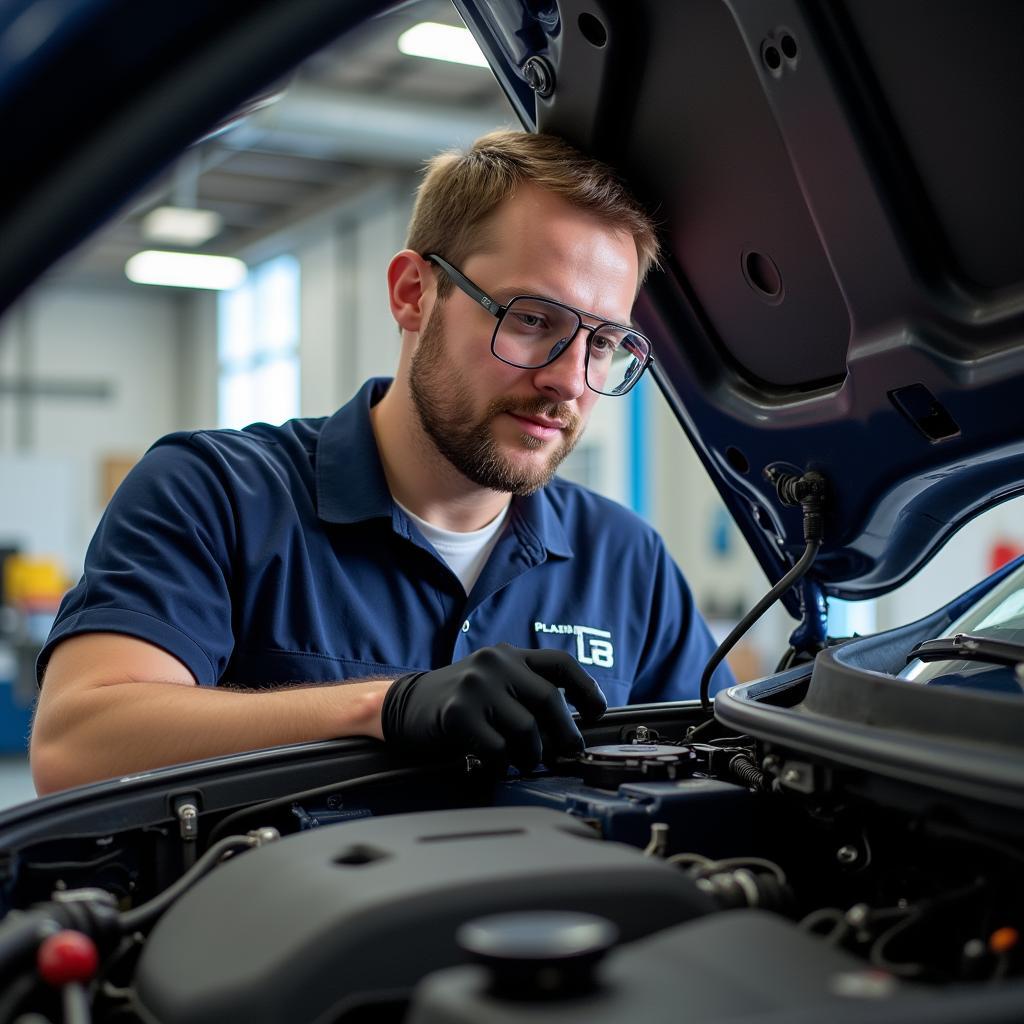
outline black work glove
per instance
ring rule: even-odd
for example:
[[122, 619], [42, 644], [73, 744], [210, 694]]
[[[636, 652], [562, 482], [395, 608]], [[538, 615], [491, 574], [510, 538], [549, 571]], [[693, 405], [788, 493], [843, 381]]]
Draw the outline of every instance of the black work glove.
[[564, 688], [566, 699], [577, 708], [585, 722], [597, 721], [608, 705], [596, 683], [567, 652], [551, 649], [531, 650], [503, 645], [481, 649], [448, 667], [399, 677], [385, 693], [381, 716], [384, 739], [415, 748], [472, 753], [483, 760], [508, 762], [528, 771], [542, 761], [545, 745], [549, 753], [579, 753], [585, 743], [558, 688]]

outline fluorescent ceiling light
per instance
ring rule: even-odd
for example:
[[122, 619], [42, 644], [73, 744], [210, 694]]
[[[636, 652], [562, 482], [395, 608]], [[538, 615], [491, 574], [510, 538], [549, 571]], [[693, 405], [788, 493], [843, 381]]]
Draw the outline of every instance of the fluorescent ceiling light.
[[125, 268], [126, 276], [135, 283], [177, 287], [218, 290], [228, 290], [242, 283], [248, 274], [245, 262], [234, 258], [191, 253], [145, 250], [128, 259]]
[[487, 61], [472, 35], [467, 29], [433, 22], [423, 22], [412, 27], [399, 37], [398, 47], [401, 52], [410, 55], [482, 67], [488, 67]]
[[162, 206], [153, 210], [142, 220], [141, 227], [143, 237], [152, 242], [184, 246], [195, 246], [203, 244], [219, 232], [222, 225], [222, 217], [214, 211], [172, 206]]

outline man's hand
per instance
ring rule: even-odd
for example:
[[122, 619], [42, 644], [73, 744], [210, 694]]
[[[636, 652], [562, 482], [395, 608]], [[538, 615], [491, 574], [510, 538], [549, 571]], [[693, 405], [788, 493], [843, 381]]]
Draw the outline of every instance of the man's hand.
[[585, 745], [559, 689], [565, 689], [565, 698], [577, 708], [586, 723], [598, 720], [608, 705], [596, 683], [567, 652], [549, 649], [531, 650], [504, 645], [481, 649], [451, 666], [398, 678], [384, 696], [381, 718], [384, 740], [414, 747], [472, 753], [488, 761], [502, 761], [529, 771], [542, 761], [546, 742], [549, 753], [577, 753]]

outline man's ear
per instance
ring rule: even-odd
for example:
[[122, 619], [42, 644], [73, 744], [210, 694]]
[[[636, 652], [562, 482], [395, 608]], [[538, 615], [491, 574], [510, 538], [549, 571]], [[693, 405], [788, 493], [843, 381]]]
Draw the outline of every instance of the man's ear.
[[390, 309], [395, 320], [402, 331], [419, 332], [425, 327], [436, 296], [436, 281], [432, 267], [416, 252], [407, 249], [401, 251], [393, 257], [388, 267], [387, 274]]

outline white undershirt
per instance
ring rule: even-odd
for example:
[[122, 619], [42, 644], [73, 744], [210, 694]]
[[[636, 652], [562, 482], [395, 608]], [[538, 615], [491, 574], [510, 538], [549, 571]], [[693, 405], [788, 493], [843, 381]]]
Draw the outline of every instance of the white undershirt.
[[442, 529], [424, 520], [396, 501], [399, 506], [416, 525], [461, 582], [466, 593], [470, 593], [497, 541], [510, 509], [510, 502], [497, 517], [481, 529], [469, 532], [459, 532]]

